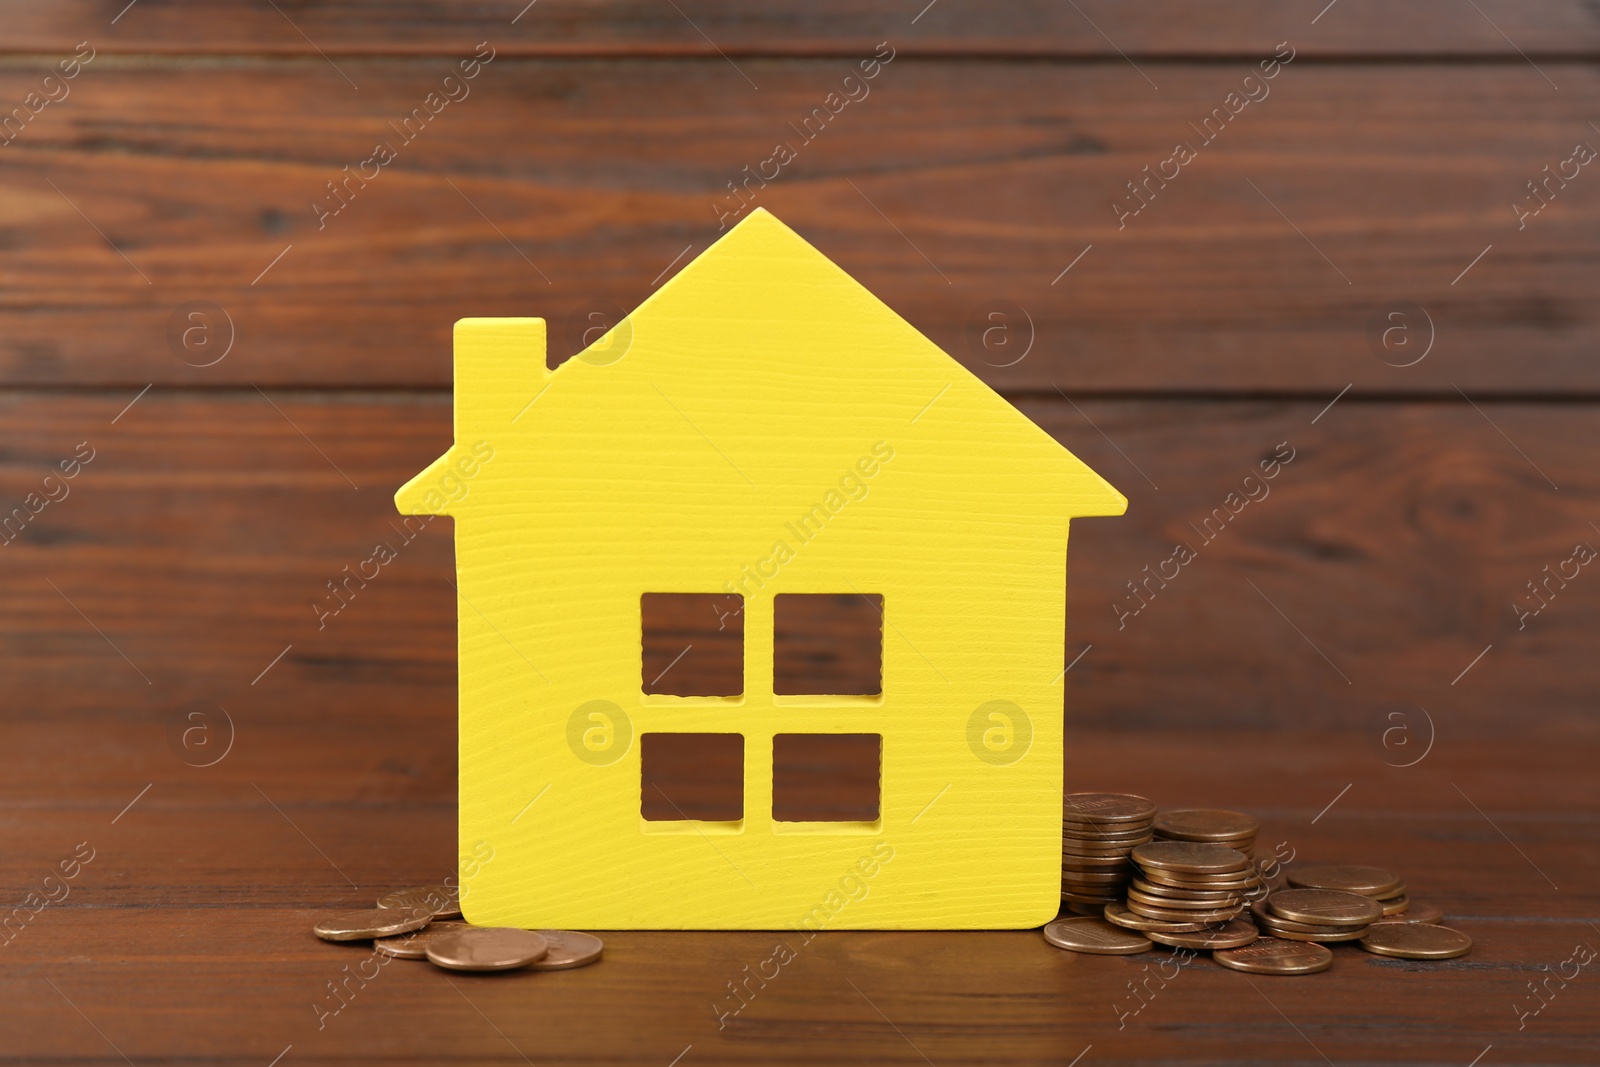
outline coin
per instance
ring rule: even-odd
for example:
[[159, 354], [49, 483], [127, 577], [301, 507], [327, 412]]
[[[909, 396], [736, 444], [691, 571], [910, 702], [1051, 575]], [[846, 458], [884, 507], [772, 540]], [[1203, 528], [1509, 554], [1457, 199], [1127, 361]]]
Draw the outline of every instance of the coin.
[[1231, 811], [1207, 809], [1192, 809], [1162, 812], [1155, 819], [1154, 828], [1157, 833], [1169, 839], [1190, 841], [1231, 843], [1244, 838], [1254, 838], [1260, 827], [1258, 820], [1246, 814]]
[[447, 969], [465, 971], [501, 971], [523, 967], [546, 955], [549, 946], [545, 938], [538, 933], [514, 928], [485, 928], [469, 927], [432, 940], [427, 944], [427, 957], [433, 964]]
[[434, 921], [424, 928], [410, 933], [391, 937], [374, 939], [374, 946], [376, 950], [390, 956], [407, 959], [427, 959], [426, 949], [429, 942], [454, 930], [468, 928], [466, 923], [452, 921]]
[[1046, 940], [1056, 947], [1082, 953], [1114, 955], [1132, 954], [1149, 950], [1152, 944], [1148, 938], [1099, 919], [1087, 917], [1060, 918], [1044, 927], [1043, 934]]
[[1375, 954], [1406, 959], [1443, 959], [1463, 956], [1471, 949], [1472, 941], [1468, 935], [1445, 926], [1402, 922], [1380, 922], [1372, 925], [1359, 943], [1362, 948]]
[[1401, 921], [1410, 923], [1429, 924], [1437, 925], [1442, 921], [1443, 913], [1441, 909], [1435, 905], [1429, 904], [1412, 904], [1406, 911], [1385, 921]]
[[1284, 941], [1272, 938], [1262, 938], [1244, 947], [1215, 952], [1212, 957], [1215, 962], [1231, 969], [1253, 973], [1275, 975], [1310, 974], [1328, 969], [1333, 961], [1333, 953], [1324, 946], [1312, 943]]
[[1148, 931], [1145, 936], [1158, 943], [1176, 947], [1204, 950], [1226, 950], [1245, 946], [1257, 940], [1260, 934], [1253, 924], [1243, 918], [1236, 918], [1223, 925], [1209, 930], [1186, 933]]
[[1196, 899], [1177, 897], [1162, 897], [1145, 894], [1130, 886], [1126, 892], [1126, 897], [1129, 902], [1135, 901], [1158, 908], [1186, 911], [1215, 911], [1225, 909], [1237, 909], [1245, 902], [1237, 895], [1221, 899]]
[[1063, 868], [1071, 870], [1099, 871], [1116, 870], [1131, 870], [1130, 864], [1126, 857], [1119, 856], [1091, 857], [1064, 855], [1062, 862]]
[[1160, 931], [1178, 933], [1209, 929], [1216, 925], [1212, 923], [1181, 923], [1149, 918], [1131, 911], [1123, 904], [1119, 902], [1105, 904], [1102, 910], [1103, 917], [1109, 922], [1128, 929], [1143, 931]]
[[1393, 872], [1382, 868], [1350, 864], [1317, 864], [1294, 869], [1288, 875], [1289, 885], [1298, 888], [1337, 890], [1375, 897], [1383, 897], [1403, 890], [1402, 878]]
[[432, 921], [433, 915], [426, 909], [395, 908], [391, 909], [370, 909], [345, 912], [323, 918], [314, 925], [314, 933], [322, 939], [334, 941], [366, 940], [400, 934], [420, 929]]
[[1153, 897], [1196, 900], [1206, 899], [1213, 900], [1236, 900], [1244, 895], [1243, 889], [1196, 889], [1172, 886], [1149, 882], [1135, 875], [1130, 884], [1131, 888]]
[[1389, 917], [1400, 915], [1409, 909], [1410, 904], [1409, 899], [1404, 893], [1396, 897], [1379, 900], [1384, 916]]
[[604, 948], [603, 941], [587, 933], [553, 930], [538, 931], [548, 945], [548, 952], [530, 965], [534, 970], [550, 970], [569, 969], [584, 966], [600, 959]]
[[1228, 874], [1252, 869], [1248, 858], [1228, 846], [1214, 843], [1177, 841], [1154, 841], [1134, 849], [1131, 856], [1141, 867], [1192, 874]]
[[1216, 876], [1181, 874], [1150, 867], [1141, 867], [1139, 873], [1144, 880], [1158, 884], [1182, 888], [1206, 890], [1215, 889], [1247, 889], [1261, 884], [1260, 876], [1248, 871]]
[[1064, 887], [1061, 892], [1061, 899], [1065, 902], [1073, 903], [1102, 904], [1115, 901], [1120, 899], [1120, 894], [1114, 890], [1103, 893], [1087, 893]]
[[1066, 901], [1064, 905], [1065, 909], [1073, 915], [1097, 917], [1102, 917], [1104, 913], [1104, 908], [1110, 905], [1085, 904], [1074, 901]]
[[1110, 793], [1074, 793], [1063, 796], [1063, 817], [1072, 821], [1094, 825], [1147, 821], [1154, 817], [1156, 810], [1154, 804], [1145, 798], [1134, 795]]
[[1177, 922], [1199, 922], [1212, 923], [1230, 920], [1238, 916], [1243, 909], [1239, 906], [1223, 909], [1196, 911], [1166, 908], [1150, 905], [1136, 899], [1129, 898], [1124, 905], [1130, 910], [1145, 917]]
[[1263, 928], [1274, 938], [1304, 942], [1325, 943], [1340, 943], [1360, 940], [1371, 927], [1364, 927], [1354, 930], [1335, 930], [1331, 929], [1327, 932], [1308, 932], [1284, 929], [1275, 924], [1269, 924]]
[[457, 887], [440, 885], [411, 887], [386, 893], [377, 900], [377, 907], [386, 909], [395, 908], [427, 908], [437, 918], [459, 918], [461, 914]]
[[1275, 931], [1291, 931], [1308, 934], [1354, 932], [1364, 932], [1370, 925], [1366, 923], [1351, 924], [1342, 926], [1307, 924], [1284, 919], [1272, 913], [1265, 901], [1251, 902], [1250, 909], [1252, 919], [1257, 925]]
[[1279, 917], [1292, 921], [1320, 925], [1353, 925], [1366, 922], [1374, 922], [1382, 918], [1382, 907], [1378, 902], [1359, 894], [1333, 890], [1307, 889], [1289, 889], [1271, 895], [1267, 901], [1268, 908]]

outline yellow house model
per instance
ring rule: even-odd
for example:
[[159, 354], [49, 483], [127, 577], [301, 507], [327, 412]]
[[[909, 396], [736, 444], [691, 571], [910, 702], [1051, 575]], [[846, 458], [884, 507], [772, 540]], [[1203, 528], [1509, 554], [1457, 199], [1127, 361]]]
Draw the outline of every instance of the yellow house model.
[[[758, 210], [711, 246], [599, 341], [554, 371], [547, 370], [543, 319], [462, 319], [454, 329], [454, 446], [395, 495], [401, 513], [452, 515], [456, 524], [460, 691], [459, 830], [464, 913], [472, 923], [540, 928], [1026, 928], [1046, 923], [1059, 909], [1066, 550], [1071, 518], [1122, 514], [1127, 501], [1110, 485], [771, 214]], [[793, 693], [775, 683], [774, 616], [814, 596], [872, 604], [881, 682], [851, 692]], [[675, 696], [642, 661], [644, 605], [667, 594], [702, 594], [742, 620], [742, 668], [725, 693]], [[831, 739], [868, 737], [878, 752], [871, 811], [795, 821], [774, 777], [775, 750]], [[663, 816], [643, 793], [650, 758], [674, 741], [708, 744], [703, 774], [735, 776], [735, 809], [713, 820]]]

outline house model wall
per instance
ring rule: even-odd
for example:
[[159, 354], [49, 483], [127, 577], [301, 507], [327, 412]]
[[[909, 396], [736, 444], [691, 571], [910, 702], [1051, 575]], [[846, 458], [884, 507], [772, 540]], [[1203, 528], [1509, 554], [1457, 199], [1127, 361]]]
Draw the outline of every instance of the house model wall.
[[[401, 513], [452, 515], [456, 524], [460, 666], [460, 833], [464, 913], [476, 924], [576, 928], [796, 928], [1031, 927], [1049, 921], [1059, 906], [1066, 547], [1072, 517], [1121, 514], [1127, 503], [1117, 491], [768, 212], [756, 211], [693, 261], [590, 349], [549, 372], [541, 319], [464, 319], [455, 326], [455, 445], [396, 494]], [[881, 693], [775, 693], [772, 636], [777, 595], [859, 595], [881, 610]], [[641, 663], [641, 597], [662, 592], [735, 595], [744, 626], [740, 691], [689, 697], [651, 691]], [[847, 821], [774, 819], [773, 740], [795, 735], [877, 735], [880, 745], [877, 818]], [[736, 735], [742, 748], [742, 810], [718, 820], [644, 818], [642, 763], [658, 734]]]

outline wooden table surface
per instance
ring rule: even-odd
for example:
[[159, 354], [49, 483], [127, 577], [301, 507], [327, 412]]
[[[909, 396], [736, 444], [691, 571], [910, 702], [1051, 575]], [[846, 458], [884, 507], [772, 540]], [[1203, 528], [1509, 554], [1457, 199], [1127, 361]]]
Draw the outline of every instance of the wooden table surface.
[[[1600, 17], [1582, 0], [1043, 3], [562, 0], [321, 4], [7, 0], [0, 4], [0, 444], [0, 645], [6, 772], [0, 784], [0, 1063], [715, 1063], [1562, 1064], [1600, 1061], [1600, 973], [1573, 963], [1600, 946], [1597, 792], [1600, 584], [1581, 561], [1600, 540], [1600, 304], [1595, 298], [1600, 179], [1576, 161], [1600, 142]], [[1075, 523], [1065, 653], [1068, 786], [1257, 813], [1266, 850], [1391, 866], [1477, 942], [1465, 959], [1408, 964], [1341, 947], [1332, 971], [1292, 980], [1053, 950], [1037, 933], [608, 933], [605, 961], [577, 972], [476, 977], [398, 960], [336, 1002], [329, 993], [368, 953], [311, 937], [315, 915], [450, 872], [454, 854], [454, 626], [449, 522], [431, 525], [336, 615], [318, 619], [327, 585], [396, 534], [391, 493], [450, 440], [450, 322], [463, 315], [545, 315], [558, 361], [715, 238], [736, 184], [782, 141], [800, 145], [794, 160], [752, 194], [1129, 495], [1126, 517]], [[330, 191], [475, 51], [493, 59], [333, 215]], [[879, 48], [894, 57], [809, 140], [795, 128]], [[1226, 511], [1257, 459], [1294, 450], [1267, 498]], [[1182, 542], [1197, 550], [1178, 577], [1133, 589]], [[1175, 176], [1130, 190], [1184, 141], [1200, 147]], [[794, 958], [731, 996], [784, 943]], [[1245, 80], [1278, 52], [1274, 79]]]

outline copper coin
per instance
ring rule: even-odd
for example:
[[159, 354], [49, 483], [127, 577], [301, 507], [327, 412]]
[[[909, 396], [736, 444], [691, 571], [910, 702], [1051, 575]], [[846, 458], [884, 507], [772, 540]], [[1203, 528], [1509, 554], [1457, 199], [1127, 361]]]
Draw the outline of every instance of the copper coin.
[[1307, 924], [1284, 919], [1272, 913], [1264, 900], [1251, 903], [1250, 908], [1252, 919], [1259, 926], [1266, 928], [1270, 927], [1272, 931], [1291, 931], [1309, 934], [1364, 932], [1370, 924], [1363, 923], [1340, 926]]
[[1110, 793], [1074, 793], [1063, 796], [1063, 817], [1072, 821], [1096, 825], [1148, 821], [1154, 817], [1156, 812], [1155, 805], [1145, 798], [1134, 795]]
[[553, 930], [538, 931], [548, 945], [548, 952], [530, 965], [534, 970], [552, 970], [569, 969], [584, 966], [600, 959], [604, 948], [603, 941], [587, 933]]
[[1229, 874], [1250, 869], [1249, 859], [1229, 846], [1214, 843], [1177, 841], [1154, 841], [1133, 849], [1132, 857], [1141, 867], [1190, 874]]
[[1406, 959], [1443, 959], [1463, 956], [1470, 950], [1473, 940], [1467, 935], [1446, 926], [1401, 922], [1380, 922], [1371, 926], [1360, 942], [1362, 948], [1375, 954]]
[[1442, 921], [1443, 913], [1441, 909], [1435, 905], [1425, 904], [1413, 904], [1404, 912], [1385, 920], [1435, 925]]
[[1128, 929], [1143, 931], [1157, 931], [1177, 933], [1191, 932], [1213, 928], [1214, 923], [1183, 923], [1149, 918], [1131, 911], [1123, 904], [1119, 902], [1105, 904], [1102, 910], [1103, 917], [1109, 922]]
[[1081, 953], [1114, 955], [1132, 954], [1150, 950], [1152, 941], [1142, 935], [1098, 919], [1087, 917], [1074, 917], [1055, 920], [1044, 928], [1043, 935], [1048, 942], [1057, 947]]
[[1379, 900], [1385, 917], [1397, 916], [1408, 910], [1410, 905], [1409, 898], [1403, 893], [1396, 897]]
[[1060, 894], [1062, 901], [1070, 903], [1103, 904], [1120, 900], [1120, 892], [1112, 891], [1104, 893], [1087, 893], [1064, 886]]
[[1207, 930], [1188, 933], [1175, 933], [1150, 931], [1145, 934], [1153, 941], [1174, 947], [1204, 950], [1221, 950], [1234, 949], [1250, 944], [1258, 939], [1260, 933], [1253, 924], [1243, 918], [1235, 918], [1223, 925]]
[[1131, 902], [1135, 901], [1155, 908], [1188, 911], [1204, 912], [1240, 908], [1244, 903], [1241, 897], [1235, 896], [1219, 900], [1213, 899], [1191, 899], [1153, 896], [1145, 894], [1130, 886], [1126, 893], [1127, 900]]
[[1397, 898], [1406, 894], [1407, 890], [1406, 884], [1402, 881], [1393, 888], [1384, 892], [1372, 894], [1373, 898], [1382, 901], [1388, 901]]
[[1081, 856], [1091, 858], [1127, 858], [1133, 849], [1139, 845], [1148, 843], [1153, 839], [1147, 835], [1122, 844], [1108, 845], [1092, 845], [1064, 839], [1062, 850], [1064, 856]]
[[1154, 821], [1154, 830], [1166, 838], [1178, 840], [1231, 843], [1247, 837], [1253, 840], [1259, 829], [1259, 821], [1252, 816], [1234, 811], [1206, 809], [1192, 809], [1161, 812]]
[[1146, 881], [1182, 888], [1205, 889], [1242, 889], [1261, 884], [1261, 877], [1253, 871], [1244, 871], [1212, 876], [1180, 873], [1149, 867], [1140, 866], [1140, 874]]
[[390, 956], [407, 959], [427, 959], [426, 949], [429, 942], [454, 930], [468, 928], [466, 923], [452, 921], [436, 921], [424, 928], [407, 934], [373, 940], [376, 950]]
[[1125, 884], [1129, 879], [1130, 875], [1125, 872], [1094, 873], [1075, 871], [1063, 871], [1063, 877], [1064, 881], [1082, 886], [1094, 886], [1107, 885], [1120, 886]]
[[1062, 866], [1066, 869], [1093, 871], [1120, 870], [1131, 870], [1130, 860], [1122, 856], [1083, 856], [1063, 855]]
[[1364, 927], [1351, 931], [1342, 930], [1317, 933], [1283, 929], [1278, 924], [1268, 924], [1262, 928], [1271, 936], [1279, 939], [1318, 943], [1340, 943], [1360, 940], [1371, 927]]
[[420, 929], [434, 919], [428, 909], [373, 909], [345, 912], [323, 918], [314, 925], [314, 934], [323, 939], [333, 941], [367, 940], [396, 935]]
[[1073, 901], [1063, 903], [1066, 911], [1074, 915], [1096, 917], [1104, 917], [1104, 908], [1109, 905], [1084, 904]]
[[427, 945], [427, 957], [433, 964], [447, 969], [465, 971], [501, 971], [524, 967], [545, 956], [549, 947], [545, 938], [538, 933], [514, 928], [488, 928], [468, 927], [432, 940]]
[[458, 891], [455, 887], [439, 885], [411, 887], [386, 893], [377, 900], [377, 907], [386, 909], [395, 908], [427, 908], [436, 918], [459, 918], [462, 914], [459, 905]]
[[1273, 894], [1268, 898], [1267, 905], [1274, 914], [1290, 921], [1320, 925], [1342, 925], [1346, 926], [1375, 922], [1382, 918], [1382, 907], [1378, 902], [1359, 894], [1334, 890], [1308, 889], [1289, 889]]
[[1242, 906], [1208, 911], [1190, 911], [1157, 907], [1134, 899], [1128, 899], [1124, 904], [1129, 910], [1146, 917], [1175, 922], [1191, 922], [1214, 923], [1227, 921], [1237, 917], [1243, 911]]
[[1235, 970], [1261, 974], [1280, 975], [1309, 974], [1329, 969], [1333, 961], [1333, 953], [1324, 946], [1312, 943], [1286, 941], [1270, 938], [1262, 938], [1242, 948], [1218, 951], [1212, 957], [1215, 962]]
[[1345, 891], [1373, 897], [1382, 897], [1403, 889], [1402, 878], [1393, 872], [1382, 868], [1349, 864], [1318, 864], [1296, 868], [1287, 875], [1291, 887]]
[[1149, 882], [1135, 875], [1129, 886], [1151, 897], [1194, 900], [1237, 900], [1244, 895], [1244, 889], [1202, 890], [1177, 887]]

